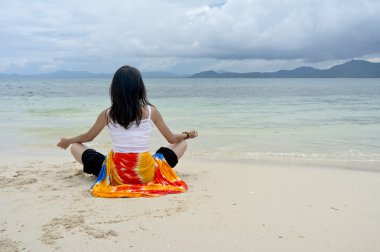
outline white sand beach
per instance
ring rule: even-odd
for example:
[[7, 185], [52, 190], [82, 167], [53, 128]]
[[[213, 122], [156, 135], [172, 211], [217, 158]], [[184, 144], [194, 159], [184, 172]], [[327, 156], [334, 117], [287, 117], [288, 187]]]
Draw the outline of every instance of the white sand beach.
[[380, 251], [380, 242], [377, 236], [380, 232], [380, 172], [349, 169], [359, 165], [367, 164], [369, 170], [378, 163], [340, 163], [302, 162], [285, 159], [261, 161], [243, 160], [237, 161], [203, 160], [185, 157], [175, 170], [189, 184], [189, 191], [183, 194], [162, 196], [158, 198], [120, 199], [93, 198], [88, 191], [95, 178], [83, 173], [80, 165], [69, 158], [59, 158], [52, 156], [47, 159], [28, 159], [21, 157], [13, 160], [3, 156], [0, 171], [0, 193], [2, 202], [0, 216], [0, 251], [100, 251], [108, 249], [115, 251], [310, 251]]
[[[209, 0], [205, 1], [36, 1], [13, 0], [1, 1], [0, 25], [0, 252], [123, 252], [128, 251], [147, 252], [380, 252], [380, 0], [350, 1]], [[141, 180], [161, 179], [160, 170], [153, 172], [148, 150], [153, 153], [160, 148], [184, 140], [178, 133], [197, 131], [186, 135], [189, 146], [174, 171], [188, 184], [188, 192], [152, 198], [96, 198], [89, 192], [97, 177], [82, 172], [82, 165], [75, 161], [67, 147], [74, 143], [81, 143], [105, 155], [112, 149], [122, 155], [113, 162], [122, 183]], [[181, 142], [176, 153], [180, 157], [185, 147]], [[156, 107], [146, 111], [147, 105]], [[156, 187], [148, 187], [157, 193]]]
[[[343, 251], [380, 252], [380, 182], [379, 97], [380, 91], [376, 80], [363, 79], [351, 80], [342, 79], [304, 80], [271, 80], [225, 79], [221, 80], [173, 79], [147, 79], [147, 85], [153, 96], [152, 101], [161, 111], [173, 131], [180, 132], [185, 129], [197, 129], [201, 136], [190, 141], [188, 150], [175, 169], [189, 185], [189, 191], [183, 194], [151, 198], [129, 199], [108, 199], [91, 197], [89, 190], [96, 178], [83, 173], [68, 151], [63, 151], [55, 146], [60, 138], [73, 136], [88, 130], [100, 111], [109, 104], [107, 79], [5, 79], [1, 80], [0, 161], [0, 251], [217, 251]], [[106, 128], [89, 146], [106, 154], [111, 147], [109, 136]], [[155, 128], [152, 140], [151, 151], [167, 144]], [[195, 90], [190, 96], [185, 90]]]

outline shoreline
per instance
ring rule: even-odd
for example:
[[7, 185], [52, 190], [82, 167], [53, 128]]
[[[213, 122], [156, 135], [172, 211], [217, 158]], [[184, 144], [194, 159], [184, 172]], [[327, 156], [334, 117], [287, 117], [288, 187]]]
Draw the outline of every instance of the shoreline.
[[189, 191], [183, 194], [171, 195], [150, 199], [111, 199], [95, 198], [90, 195], [89, 189], [96, 179], [80, 171], [81, 167], [65, 151], [65, 154], [29, 160], [23, 156], [13, 162], [7, 161], [0, 166], [2, 208], [1, 213], [0, 248], [4, 251], [42, 251], [95, 250], [112, 248], [116, 251], [137, 251], [160, 248], [170, 251], [218, 250], [263, 251], [378, 251], [380, 247], [377, 235], [380, 231], [380, 173], [349, 169], [341, 169], [336, 166], [313, 162], [296, 164], [290, 160], [274, 160], [270, 162], [246, 160], [222, 160], [198, 159], [184, 155], [175, 171], [189, 184]]
[[[274, 166], [278, 165], [283, 166], [299, 166], [317, 168], [325, 168], [362, 171], [380, 173], [380, 160], [365, 160], [347, 159], [323, 158], [292, 157], [286, 156], [282, 157], [266, 156], [254, 157], [247, 155], [228, 156], [222, 153], [215, 155], [206, 155], [202, 156], [192, 153], [192, 146], [190, 145], [187, 151], [180, 161], [179, 164], [184, 160], [190, 160], [190, 162], [224, 162], [243, 165], [248, 164], [259, 166], [260, 165], [270, 165]], [[28, 151], [18, 152], [4, 152], [0, 153], [0, 160], [6, 160], [16, 166], [23, 164], [26, 165], [31, 161], [44, 161], [50, 164], [54, 164], [65, 163], [75, 161], [69, 150], [62, 150], [57, 147], [54, 151], [50, 148], [48, 153], [43, 151], [33, 153]], [[106, 155], [109, 151], [109, 149], [97, 146], [95, 149]], [[13, 162], [10, 160], [17, 160], [17, 162]], [[90, 144], [89, 148], [93, 148]]]

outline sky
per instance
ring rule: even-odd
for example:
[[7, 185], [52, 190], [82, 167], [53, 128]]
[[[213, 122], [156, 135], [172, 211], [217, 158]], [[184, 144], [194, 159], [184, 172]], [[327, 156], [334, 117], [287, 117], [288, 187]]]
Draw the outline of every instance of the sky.
[[14, 73], [27, 74], [52, 72], [61, 70], [86, 71], [97, 73], [112, 73], [124, 65], [134, 66], [144, 72], [159, 71], [188, 74], [209, 70], [242, 72], [269, 71], [284, 69], [291, 69], [305, 65], [320, 68], [326, 68], [353, 59], [362, 59], [380, 63], [380, 0], [204, 0], [103, 0], [44, 0], [0, 0], [0, 73]]

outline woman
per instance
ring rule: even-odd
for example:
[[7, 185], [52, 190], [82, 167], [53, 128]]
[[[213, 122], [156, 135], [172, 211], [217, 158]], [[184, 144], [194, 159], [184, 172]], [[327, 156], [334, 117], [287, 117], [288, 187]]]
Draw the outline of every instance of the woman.
[[[187, 190], [187, 184], [179, 178], [172, 169], [184, 153], [187, 147], [186, 139], [198, 137], [197, 131], [193, 130], [179, 134], [173, 134], [164, 121], [159, 111], [148, 101], [144, 84], [140, 73], [135, 67], [124, 66], [117, 70], [113, 78], [110, 88], [111, 107], [102, 111], [99, 115], [95, 123], [88, 132], [72, 138], [62, 138], [57, 145], [65, 150], [71, 145], [71, 151], [76, 160], [82, 164], [84, 172], [98, 176], [97, 181], [91, 189], [92, 196], [105, 197], [153, 197], [170, 193], [180, 193]], [[107, 124], [112, 141], [113, 148], [107, 157], [100, 153], [83, 145], [83, 143], [92, 141], [102, 130]], [[149, 153], [149, 144], [153, 123], [170, 144], [168, 147], [162, 147], [153, 155]]]

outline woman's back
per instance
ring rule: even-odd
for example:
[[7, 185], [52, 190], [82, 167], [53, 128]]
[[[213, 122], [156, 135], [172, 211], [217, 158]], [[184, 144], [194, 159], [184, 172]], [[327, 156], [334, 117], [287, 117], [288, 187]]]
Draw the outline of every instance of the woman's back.
[[[187, 184], [176, 175], [173, 169], [184, 152], [187, 146], [186, 139], [197, 137], [197, 131], [184, 132], [180, 134], [174, 134], [167, 126], [158, 110], [150, 104], [147, 98], [144, 84], [140, 72], [133, 67], [125, 66], [117, 70], [112, 80], [110, 88], [111, 107], [101, 112], [93, 126], [85, 133], [69, 139], [64, 138], [56, 145], [65, 149], [71, 144], [71, 150], [76, 160], [83, 164], [83, 171], [99, 177], [91, 189], [92, 195], [99, 197], [153, 197], [170, 193], [179, 193], [187, 191]], [[113, 148], [107, 156], [83, 145], [82, 143], [92, 141], [102, 130], [107, 124], [112, 141]], [[149, 151], [149, 146], [153, 123], [171, 145], [167, 147], [160, 147], [153, 155]]]
[[118, 124], [113, 122], [109, 122], [108, 125], [109, 131], [111, 138], [114, 152], [119, 153], [140, 153], [149, 151], [150, 139], [151, 134], [153, 126], [153, 123], [151, 119], [151, 108], [148, 104], [147, 109], [147, 117], [141, 120], [139, 126], [134, 121], [127, 130], [122, 126]]

